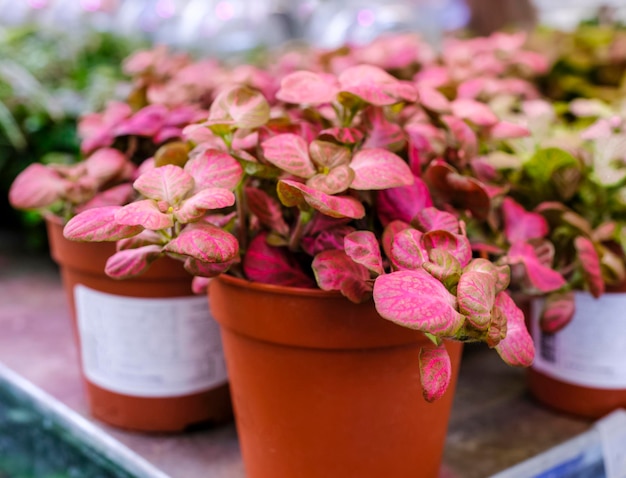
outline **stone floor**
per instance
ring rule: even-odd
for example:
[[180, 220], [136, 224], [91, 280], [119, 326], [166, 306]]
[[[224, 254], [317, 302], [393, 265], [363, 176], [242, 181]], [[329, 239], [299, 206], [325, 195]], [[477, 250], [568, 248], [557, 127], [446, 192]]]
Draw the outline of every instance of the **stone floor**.
[[[535, 403], [526, 391], [524, 370], [509, 368], [501, 362], [495, 352], [482, 347], [466, 347], [464, 355], [447, 438], [442, 478], [484, 478], [533, 456], [590, 428], [591, 422], [557, 414]], [[79, 373], [76, 349], [71, 332], [67, 306], [56, 266], [46, 255], [21, 255], [14, 239], [0, 237], [0, 361], [85, 417], [89, 418]], [[243, 478], [245, 474], [242, 466], [235, 428], [233, 424], [193, 432], [178, 436], [145, 435], [120, 431], [95, 422], [112, 436], [174, 478]]]

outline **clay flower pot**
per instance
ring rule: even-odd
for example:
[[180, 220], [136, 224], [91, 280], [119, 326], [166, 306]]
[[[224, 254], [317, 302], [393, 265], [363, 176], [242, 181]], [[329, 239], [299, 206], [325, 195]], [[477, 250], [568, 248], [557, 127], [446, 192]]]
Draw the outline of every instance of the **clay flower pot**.
[[421, 333], [400, 327], [379, 317], [372, 303], [356, 305], [340, 295], [319, 290], [289, 288], [250, 282], [223, 275], [211, 281], [209, 289], [210, 307], [221, 328], [234, 405], [237, 428], [246, 471], [249, 478], [389, 477], [400, 478], [438, 477], [458, 370], [462, 345], [456, 342], [447, 344], [453, 366], [453, 376], [450, 387], [440, 400], [429, 404], [422, 398], [418, 362], [419, 347], [427, 340]]
[[[553, 334], [544, 334], [538, 325], [539, 304], [533, 303], [531, 319], [531, 330], [535, 342], [536, 354], [535, 360], [528, 372], [528, 385], [533, 396], [546, 405], [555, 410], [582, 417], [597, 419], [618, 408], [626, 407], [626, 321], [623, 313], [626, 308], [626, 292], [606, 292], [602, 297], [596, 299], [586, 292], [576, 292], [576, 312], [571, 322], [563, 329]], [[602, 321], [602, 327], [598, 326], [598, 321]]]
[[81, 369], [85, 381], [90, 410], [93, 416], [110, 425], [132, 430], [155, 432], [176, 432], [201, 422], [221, 422], [232, 418], [232, 409], [218, 326], [211, 318], [205, 296], [192, 296], [191, 277], [182, 267], [182, 263], [169, 259], [159, 259], [148, 272], [137, 278], [117, 281], [105, 275], [104, 264], [115, 249], [114, 243], [83, 243], [64, 239], [61, 225], [48, 221], [47, 226], [52, 258], [59, 264], [70, 307], [81, 360]]

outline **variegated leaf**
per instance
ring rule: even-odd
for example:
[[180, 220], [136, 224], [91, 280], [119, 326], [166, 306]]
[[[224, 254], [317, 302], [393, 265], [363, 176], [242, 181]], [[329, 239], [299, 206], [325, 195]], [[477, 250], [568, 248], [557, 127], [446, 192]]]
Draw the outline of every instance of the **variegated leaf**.
[[387, 189], [377, 191], [376, 209], [381, 222], [385, 225], [395, 220], [401, 220], [408, 223], [423, 209], [432, 206], [432, 201], [427, 185], [418, 177], [414, 177], [414, 181], [413, 185]]
[[[211, 263], [203, 262], [191, 257], [186, 257], [184, 264], [184, 269], [192, 275], [197, 277], [212, 278], [226, 272], [235, 264], [239, 262], [239, 257], [237, 257], [232, 260], [224, 262]], [[199, 284], [195, 285], [199, 287]]]
[[239, 247], [237, 239], [231, 234], [219, 228], [206, 224], [200, 224], [192, 228], [186, 227], [176, 238], [172, 240], [162, 249], [167, 252], [191, 257], [199, 261], [209, 263], [222, 263], [229, 262], [236, 258], [239, 251]]
[[421, 347], [419, 356], [420, 378], [423, 390], [424, 399], [428, 402], [433, 402], [441, 398], [449, 386], [452, 374], [452, 370], [450, 357], [446, 349], [445, 344], [442, 344], [437, 347]]
[[194, 187], [194, 178], [182, 168], [174, 165], [166, 165], [161, 167], [150, 169], [143, 173], [134, 183], [134, 188], [147, 198], [158, 201], [165, 201], [170, 205], [174, 205], [180, 202]]
[[434, 230], [423, 234], [422, 241], [423, 247], [429, 252], [436, 248], [446, 250], [453, 254], [459, 261], [462, 267], [465, 267], [470, 261], [472, 257], [471, 245], [467, 237], [459, 234], [453, 234], [444, 230]]
[[440, 249], [434, 249], [429, 252], [429, 258], [430, 262], [423, 262], [422, 267], [434, 277], [443, 283], [448, 290], [452, 290], [453, 287], [457, 285], [461, 276], [462, 269], [461, 265], [456, 257], [448, 251]]
[[457, 290], [457, 295], [459, 311], [466, 316], [468, 321], [478, 330], [485, 330], [488, 328], [491, 318], [496, 296], [496, 281], [493, 275], [476, 270], [463, 271], [458, 283]]
[[161, 246], [155, 245], [148, 245], [142, 247], [122, 250], [117, 252], [107, 260], [105, 267], [105, 273], [109, 276], [116, 279], [124, 279], [140, 275], [146, 271], [151, 264], [160, 256], [162, 251]]
[[25, 168], [14, 180], [9, 190], [9, 201], [14, 208], [23, 210], [44, 208], [53, 204], [61, 198], [65, 189], [68, 185], [68, 181], [60, 177], [58, 173], [40, 163], [34, 163]]
[[322, 169], [329, 168], [334, 168], [341, 165], [347, 165], [350, 163], [351, 153], [347, 147], [330, 142], [318, 140], [315, 140], [310, 143], [309, 149], [311, 160]]
[[265, 141], [261, 145], [265, 159], [269, 162], [283, 170], [293, 175], [303, 178], [311, 178], [317, 171], [315, 166], [309, 157], [308, 146], [307, 142], [301, 136], [290, 133], [284, 133], [272, 137]]
[[511, 247], [507, 255], [507, 262], [510, 264], [523, 264], [525, 268], [527, 277], [530, 284], [533, 288], [541, 292], [549, 292], [557, 290], [566, 285], [566, 281], [560, 273], [542, 264], [539, 260], [533, 248], [530, 244], [523, 242], [516, 242]]
[[453, 337], [463, 324], [465, 318], [456, 311], [456, 298], [436, 279], [422, 269], [414, 270], [399, 271], [379, 276], [375, 281], [373, 295], [377, 311], [384, 318], [400, 325], [432, 334], [438, 337]]
[[287, 236], [289, 233], [289, 227], [286, 223], [283, 216], [280, 203], [261, 189], [252, 187], [246, 187], [245, 192], [248, 206], [250, 210], [259, 220], [265, 227], [272, 231], [276, 232], [282, 236]]
[[535, 238], [541, 238], [546, 236], [549, 230], [548, 223], [544, 217], [537, 213], [527, 211], [518, 203], [510, 197], [505, 197], [503, 201], [502, 208], [504, 218], [505, 232], [506, 239], [511, 243], [518, 241], [524, 241]]
[[323, 290], [333, 291], [334, 290], [339, 291], [347, 298], [353, 302], [360, 303], [370, 298], [372, 293], [372, 286], [368, 269], [363, 265], [352, 260], [344, 251], [335, 249], [324, 251], [317, 255], [313, 258], [312, 266], [318, 286]]
[[316, 105], [326, 103], [331, 103], [335, 98], [339, 90], [339, 86], [336, 77], [333, 75], [318, 73], [307, 71], [296, 71], [285, 76], [281, 81], [280, 89], [275, 96], [280, 100], [290, 103]]
[[375, 148], [376, 149], [364, 149], [355, 154], [349, 166], [355, 171], [355, 177], [350, 187], [359, 190], [374, 190], [391, 188], [411, 185], [414, 181], [414, 177], [406, 162], [400, 157], [388, 150]]
[[531, 365], [534, 359], [535, 351], [533, 341], [526, 327], [525, 322], [524, 314], [506, 292], [500, 292], [496, 297], [495, 306], [502, 311], [507, 320], [507, 333], [505, 338], [498, 343], [495, 347], [501, 358], [509, 365], [526, 367]]
[[103, 148], [96, 151], [86, 159], [84, 163], [88, 175], [96, 179], [97, 183], [101, 185], [122, 173], [127, 165], [128, 161], [124, 155], [119, 150], [111, 148]]
[[219, 209], [231, 206], [235, 203], [235, 196], [230, 190], [222, 188], [206, 188], [200, 190], [195, 194], [182, 202], [179, 207], [174, 209], [174, 216], [178, 222], [185, 224], [200, 219], [208, 210]]
[[411, 228], [397, 231], [394, 236], [390, 251], [388, 255], [393, 264], [396, 269], [417, 270], [421, 268], [424, 262], [428, 260], [428, 251], [423, 247], [422, 240], [423, 234], [418, 230]]
[[566, 291], [548, 294], [544, 302], [540, 316], [540, 327], [543, 332], [548, 333], [556, 333], [570, 323], [575, 313], [575, 296], [573, 291]]
[[347, 165], [340, 165], [329, 170], [327, 174], [317, 174], [306, 181], [307, 186], [329, 195], [337, 194], [346, 191], [350, 186], [354, 179], [355, 175], [354, 171]]
[[418, 212], [415, 217], [413, 222], [421, 231], [426, 232], [437, 230], [442, 230], [447, 231], [453, 234], [457, 234], [460, 232], [459, 227], [459, 219], [452, 214], [433, 207], [427, 207]]
[[133, 202], [119, 209], [116, 213], [114, 219], [117, 224], [129, 226], [141, 226], [144, 228], [152, 230], [159, 230], [169, 228], [174, 225], [173, 214], [162, 212], [156, 202], [148, 199]]
[[280, 180], [277, 186], [278, 197], [283, 204], [288, 207], [295, 206], [302, 207], [305, 203], [325, 215], [337, 218], [348, 217], [346, 218], [361, 219], [365, 214], [365, 210], [363, 204], [356, 199], [350, 196], [331, 196], [316, 190], [296, 181], [290, 180]]
[[384, 274], [383, 263], [379, 245], [376, 237], [371, 231], [356, 231], [345, 236], [344, 243], [345, 253], [354, 261], [364, 266], [369, 270], [378, 275]]
[[130, 237], [140, 233], [144, 228], [139, 225], [121, 225], [115, 221], [115, 215], [122, 208], [119, 206], [107, 206], [107, 207], [88, 209], [70, 219], [64, 228], [63, 233], [66, 238], [71, 240], [92, 242], [113, 241]]
[[208, 149], [189, 159], [183, 169], [193, 177], [196, 190], [208, 187], [215, 187], [224, 188], [232, 190], [238, 185], [243, 176], [243, 169], [237, 160], [228, 153], [214, 149]]
[[579, 236], [573, 241], [578, 255], [578, 261], [583, 271], [587, 288], [594, 297], [599, 298], [605, 291], [605, 283], [602, 274], [600, 258], [598, 253], [592, 241], [583, 236]]

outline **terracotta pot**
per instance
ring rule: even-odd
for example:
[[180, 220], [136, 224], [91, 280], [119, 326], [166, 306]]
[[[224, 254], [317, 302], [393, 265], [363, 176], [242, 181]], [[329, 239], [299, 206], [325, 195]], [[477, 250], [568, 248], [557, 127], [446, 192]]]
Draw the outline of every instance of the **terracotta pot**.
[[180, 262], [167, 258], [157, 260], [146, 273], [137, 278], [115, 281], [104, 274], [104, 264], [115, 251], [113, 243], [85, 243], [70, 241], [63, 237], [61, 225], [48, 221], [47, 228], [52, 258], [58, 263], [71, 310], [75, 335], [78, 341], [82, 372], [92, 415], [107, 424], [126, 429], [151, 432], [178, 432], [198, 423], [227, 421], [233, 418], [218, 325], [210, 317], [205, 296], [192, 296], [191, 277], [183, 268]]
[[431, 404], [423, 400], [418, 368], [418, 349], [428, 341], [422, 334], [395, 325], [379, 317], [372, 303], [356, 305], [339, 295], [318, 290], [288, 288], [248, 282], [228, 276], [221, 276], [211, 281], [209, 291], [211, 312], [222, 327], [222, 334], [234, 405], [236, 423], [245, 467], [248, 478], [382, 478], [421, 478], [438, 476], [453, 398], [462, 347], [460, 343], [447, 343], [452, 359], [454, 373], [450, 388], [441, 400]]
[[541, 302], [534, 302], [531, 308], [530, 329], [535, 342], [536, 358], [528, 373], [528, 386], [533, 396], [543, 404], [557, 411], [581, 417], [597, 419], [618, 408], [626, 407], [626, 317], [623, 312], [626, 307], [626, 293], [609, 292], [596, 300], [588, 292], [576, 292], [576, 313], [571, 323], [555, 334], [542, 334], [538, 324]]

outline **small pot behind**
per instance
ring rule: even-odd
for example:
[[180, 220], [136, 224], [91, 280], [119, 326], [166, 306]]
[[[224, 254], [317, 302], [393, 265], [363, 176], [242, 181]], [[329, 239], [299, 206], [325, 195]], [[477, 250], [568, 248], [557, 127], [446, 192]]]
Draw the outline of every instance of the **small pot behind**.
[[554, 334], [543, 333], [539, 327], [540, 301], [534, 301], [530, 308], [530, 329], [535, 343], [536, 353], [535, 361], [528, 371], [528, 384], [531, 394], [543, 404], [557, 411], [580, 417], [597, 419], [617, 409], [626, 407], [626, 314], [626, 292], [608, 292], [596, 299], [586, 292], [575, 292], [576, 302], [576, 312], [570, 324]]
[[219, 423], [232, 419], [232, 409], [218, 326], [210, 316], [205, 296], [193, 296], [191, 288], [191, 277], [183, 268], [180, 262], [167, 258], [157, 260], [146, 273], [136, 278], [115, 281], [104, 274], [105, 261], [116, 251], [113, 243], [85, 243], [70, 241], [63, 237], [61, 225], [48, 220], [47, 225], [51, 254], [59, 266], [71, 311], [75, 336], [77, 340], [90, 411], [94, 417], [115, 427], [146, 432], [180, 432], [194, 425], [208, 422]]
[[418, 356], [420, 347], [428, 342], [421, 333], [400, 327], [380, 318], [372, 302], [356, 305], [339, 295], [318, 290], [296, 289], [253, 283], [223, 275], [211, 281], [209, 292], [211, 311], [221, 326], [234, 404], [236, 422], [247, 478], [381, 478], [436, 478], [439, 473], [462, 347], [458, 342], [446, 344], [452, 357], [453, 375], [450, 387], [442, 399], [428, 404], [423, 398], [419, 375]]

